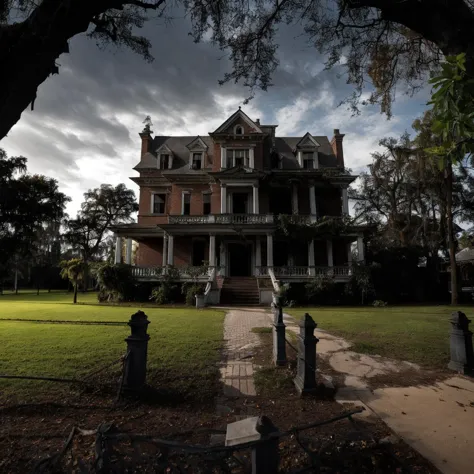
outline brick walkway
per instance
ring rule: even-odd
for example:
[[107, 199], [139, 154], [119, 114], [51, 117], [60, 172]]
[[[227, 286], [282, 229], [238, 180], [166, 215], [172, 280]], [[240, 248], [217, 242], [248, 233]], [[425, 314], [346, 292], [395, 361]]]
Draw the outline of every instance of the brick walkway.
[[223, 367], [221, 369], [221, 375], [224, 385], [224, 396], [255, 396], [256, 394], [253, 377], [254, 369], [252, 359], [253, 353], [253, 349], [260, 344], [259, 336], [250, 330], [254, 327], [270, 327], [270, 321], [264, 309], [238, 308], [240, 309], [230, 309], [225, 316], [224, 327], [224, 338], [226, 342], [224, 353]]

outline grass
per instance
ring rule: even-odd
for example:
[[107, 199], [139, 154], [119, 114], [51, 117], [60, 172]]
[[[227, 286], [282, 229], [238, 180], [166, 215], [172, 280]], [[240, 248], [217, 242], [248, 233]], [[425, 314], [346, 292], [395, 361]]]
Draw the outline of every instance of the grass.
[[451, 312], [455, 309], [471, 314], [474, 308], [466, 306], [453, 308], [449, 306], [411, 306], [406, 307], [337, 307], [299, 308], [287, 309], [288, 313], [298, 319], [302, 318], [307, 311], [318, 324], [318, 328], [325, 330], [334, 335], [342, 336], [353, 343], [352, 350], [363, 353], [379, 355], [414, 362], [428, 367], [439, 368], [444, 368], [449, 360], [449, 338], [450, 328], [449, 319]]
[[[219, 360], [223, 341], [222, 332], [224, 313], [213, 310], [198, 310], [191, 308], [160, 308], [137, 304], [131, 306], [97, 305], [95, 293], [79, 294], [80, 304], [72, 305], [72, 293], [22, 293], [15, 295], [0, 295], [0, 325], [3, 343], [0, 370], [0, 374], [47, 376], [66, 378], [79, 378], [119, 358], [127, 350], [124, 340], [130, 333], [128, 326], [111, 326], [41, 323], [28, 320], [127, 322], [137, 309], [143, 308], [150, 321], [148, 331], [151, 337], [148, 348], [148, 381], [158, 389], [166, 389], [167, 393], [176, 399], [197, 395], [206, 400], [216, 391], [218, 380], [218, 370], [216, 364]], [[56, 392], [65, 386], [46, 382], [0, 379], [0, 393], [9, 397], [14, 394], [17, 398], [42, 396], [50, 392]], [[117, 366], [109, 375], [114, 381], [121, 371]]]

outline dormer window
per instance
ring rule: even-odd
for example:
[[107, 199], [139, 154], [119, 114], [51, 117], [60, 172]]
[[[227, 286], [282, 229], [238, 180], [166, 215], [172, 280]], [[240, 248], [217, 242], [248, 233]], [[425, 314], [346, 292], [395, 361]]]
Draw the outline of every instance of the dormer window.
[[164, 169], [169, 169], [170, 167], [170, 158], [169, 154], [161, 154], [160, 157], [159, 164], [159, 168], [163, 170]]
[[315, 168], [314, 163], [314, 153], [312, 152], [304, 152], [303, 155], [303, 161], [302, 159], [304, 169], [313, 169]]
[[234, 130], [234, 134], [237, 135], [243, 135], [244, 133], [243, 127], [240, 125], [236, 125], [235, 129]]
[[189, 151], [189, 168], [195, 170], [202, 170], [205, 166], [206, 152], [207, 154], [208, 147], [202, 138], [198, 136], [190, 143], [186, 147]]
[[169, 146], [165, 143], [158, 148], [156, 152], [157, 154], [157, 165], [158, 169], [164, 170], [172, 168], [173, 160], [173, 154]]
[[203, 168], [202, 164], [202, 160], [203, 154], [201, 153], [193, 153], [192, 162], [192, 169], [197, 170], [201, 169]]

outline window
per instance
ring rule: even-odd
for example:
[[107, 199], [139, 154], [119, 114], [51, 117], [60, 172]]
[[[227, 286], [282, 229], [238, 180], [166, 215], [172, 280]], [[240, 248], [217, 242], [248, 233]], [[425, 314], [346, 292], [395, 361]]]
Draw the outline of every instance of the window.
[[152, 213], [155, 214], [165, 214], [166, 196], [166, 194], [153, 194], [153, 198], [152, 205], [153, 206]]
[[202, 153], [193, 153], [192, 164], [192, 169], [198, 170], [202, 168]]
[[235, 128], [235, 134], [238, 135], [243, 135], [243, 127], [239, 125], [238, 124]]
[[211, 194], [209, 193], [205, 193], [207, 194], [203, 194], [203, 215], [209, 215], [211, 212]]
[[185, 215], [190, 215], [190, 207], [191, 197], [190, 193], [183, 193], [183, 201], [182, 214]]
[[160, 169], [167, 169], [169, 168], [170, 156], [167, 154], [160, 154]]
[[248, 149], [227, 149], [227, 168], [231, 168], [236, 166], [240, 166], [249, 167], [249, 156], [250, 154]]
[[314, 169], [314, 159], [313, 152], [308, 152], [310, 153], [303, 153], [303, 168], [306, 169]]

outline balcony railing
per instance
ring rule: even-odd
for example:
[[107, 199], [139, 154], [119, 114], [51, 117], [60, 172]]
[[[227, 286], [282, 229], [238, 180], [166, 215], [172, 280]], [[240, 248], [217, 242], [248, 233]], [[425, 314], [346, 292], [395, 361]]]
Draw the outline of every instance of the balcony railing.
[[274, 216], [271, 214], [211, 214], [209, 215], [196, 216], [184, 215], [172, 215], [168, 216], [168, 223], [171, 224], [272, 224], [274, 221]]
[[[201, 281], [205, 280], [207, 281], [212, 274], [220, 274], [223, 268], [222, 266], [217, 266], [213, 267], [209, 266], [188, 266], [174, 269], [179, 271], [179, 278], [185, 280], [195, 279]], [[148, 267], [132, 266], [132, 275], [138, 279], [159, 279], [166, 273], [166, 267]]]
[[[306, 277], [325, 276], [339, 278], [349, 278], [352, 274], [352, 267], [346, 266], [313, 266], [315, 267], [307, 266], [273, 266], [273, 272], [276, 278], [289, 277]], [[257, 276], [269, 276], [269, 267], [265, 266], [257, 267]]]
[[144, 278], [157, 278], [162, 276], [163, 274], [164, 267], [145, 267], [133, 266], [132, 269], [132, 274], [134, 277], [143, 279]]
[[[296, 278], [301, 277], [313, 278], [317, 276], [323, 276], [332, 277], [340, 279], [345, 278], [349, 278], [352, 274], [352, 267], [346, 266], [316, 266], [312, 267], [308, 266], [276, 266], [272, 267], [260, 266], [255, 268], [257, 277], [269, 277], [271, 268], [273, 276], [277, 279], [288, 277]], [[207, 281], [210, 275], [214, 272], [214, 275], [222, 275], [225, 270], [225, 266], [208, 267], [204, 266], [187, 266], [189, 267], [176, 268], [179, 272], [179, 278], [183, 280], [192, 280]], [[139, 279], [153, 280], [161, 278], [166, 270], [166, 267], [146, 267], [132, 266], [132, 272], [133, 276]]]

